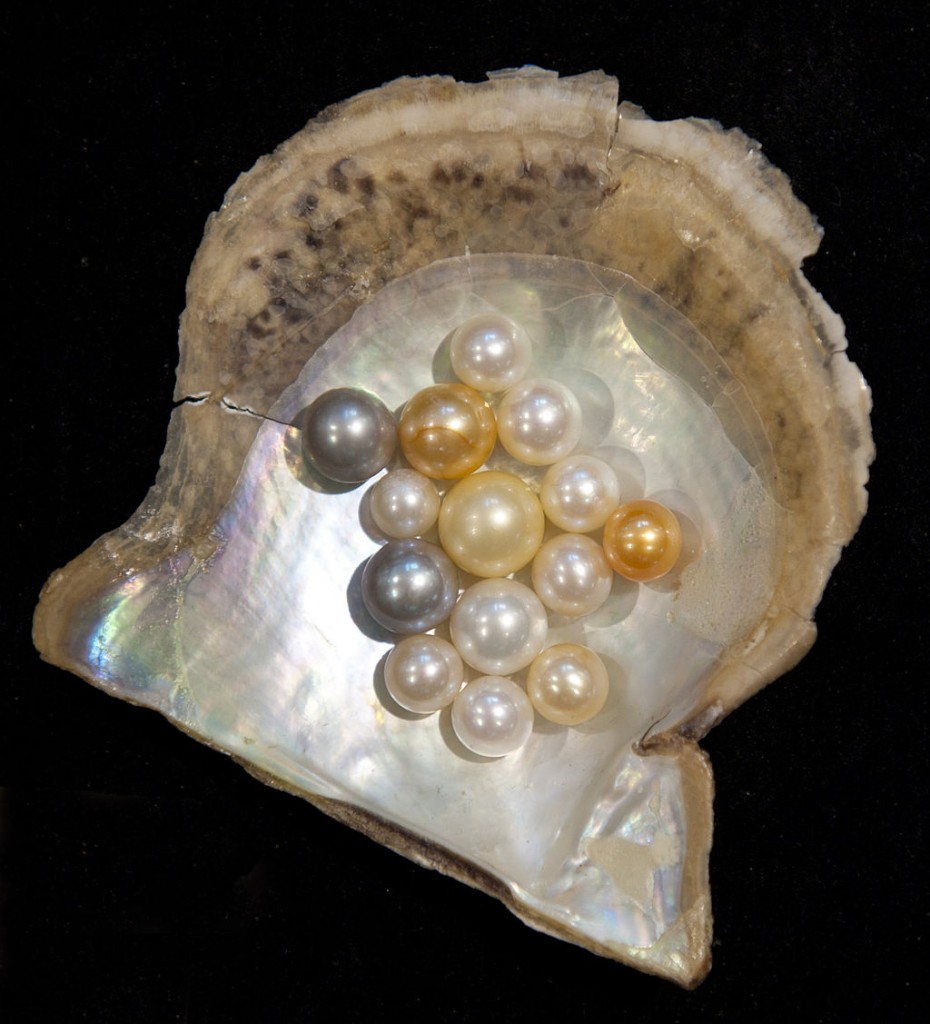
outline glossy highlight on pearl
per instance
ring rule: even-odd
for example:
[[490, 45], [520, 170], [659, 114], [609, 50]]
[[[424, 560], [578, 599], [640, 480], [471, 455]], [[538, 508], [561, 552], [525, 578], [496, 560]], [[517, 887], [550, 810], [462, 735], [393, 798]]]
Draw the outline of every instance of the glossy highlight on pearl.
[[472, 752], [489, 757], [501, 757], [520, 749], [531, 735], [533, 723], [533, 708], [525, 692], [511, 680], [500, 676], [488, 675], [474, 680], [465, 686], [456, 698], [452, 710], [452, 726], [460, 741]]
[[440, 507], [440, 498], [432, 481], [416, 471], [407, 469], [396, 469], [387, 474], [372, 488], [369, 504], [372, 519], [385, 536], [397, 539], [403, 539], [421, 536], [433, 526], [437, 519]]
[[596, 653], [578, 644], [566, 643], [549, 647], [532, 662], [527, 677], [527, 692], [534, 708], [540, 715], [553, 723], [570, 726], [578, 725], [590, 720], [602, 710], [609, 692], [609, 677], [605, 666]]
[[580, 404], [572, 391], [558, 381], [542, 378], [537, 378], [519, 383], [504, 395], [497, 412], [498, 439], [510, 455], [529, 465], [549, 465], [569, 455], [581, 439], [583, 425]]
[[493, 412], [483, 397], [475, 390], [460, 384], [446, 383], [431, 386], [420, 391], [409, 400], [401, 414], [398, 435], [403, 454], [415, 469], [432, 479], [458, 479], [475, 471], [486, 461], [494, 446], [497, 434]]
[[523, 567], [535, 556], [543, 537], [545, 520], [541, 504], [533, 491], [518, 477], [502, 471], [485, 471], [469, 476], [452, 487], [443, 500], [439, 517], [439, 535], [444, 550], [460, 568], [474, 575], [485, 577], [505, 576]]
[[541, 547], [533, 562], [532, 573], [533, 588], [546, 607], [561, 615], [575, 617], [588, 614], [598, 609], [610, 594], [613, 582], [613, 572], [600, 545], [583, 534], [564, 533], [553, 537]]
[[617, 476], [612, 467], [600, 459], [589, 455], [573, 455], [557, 462], [547, 471], [540, 488], [540, 499], [547, 517], [557, 526], [566, 531], [585, 533], [600, 528], [620, 502], [620, 489]]
[[527, 374], [532, 356], [532, 347], [529, 339], [522, 327], [500, 314], [484, 313], [471, 318], [458, 327], [450, 340], [450, 360], [455, 374], [463, 383], [483, 392], [500, 392], [515, 384]]
[[361, 596], [367, 610], [379, 624], [395, 633], [420, 633], [435, 626], [449, 617], [458, 593], [457, 571], [448, 556], [437, 546], [419, 539], [391, 540], [368, 560], [362, 575]]
[[544, 647], [548, 633], [548, 619], [544, 608], [538, 597], [525, 585], [509, 579], [490, 579], [478, 582], [465, 591], [452, 613], [450, 627], [453, 644], [466, 662], [480, 671], [497, 675], [509, 675], [527, 666]]
[[339, 483], [361, 483], [383, 469], [393, 457], [396, 449], [396, 425], [391, 413], [377, 397], [360, 388], [335, 388], [319, 396], [306, 410], [302, 424], [301, 444], [305, 459], [323, 477]]
[[636, 582], [646, 582], [660, 578], [673, 569], [681, 552], [681, 530], [677, 519], [671, 510], [657, 502], [642, 499], [621, 505], [610, 516], [605, 524], [603, 542], [607, 559], [618, 574]]
[[392, 698], [404, 709], [420, 714], [428, 714], [437, 711], [451, 703], [461, 688], [464, 674], [464, 666], [461, 658], [451, 643], [430, 633], [406, 637], [397, 644], [386, 659], [384, 670], [385, 684]]

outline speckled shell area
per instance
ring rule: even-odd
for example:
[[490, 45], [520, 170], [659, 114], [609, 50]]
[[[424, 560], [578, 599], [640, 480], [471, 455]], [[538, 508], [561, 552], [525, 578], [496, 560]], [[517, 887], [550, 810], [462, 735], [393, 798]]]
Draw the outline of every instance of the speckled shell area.
[[[127, 523], [55, 573], [44, 589], [34, 628], [42, 656], [122, 698], [156, 708], [207, 744], [232, 754], [258, 776], [307, 799], [415, 860], [488, 890], [533, 926], [685, 985], [697, 984], [710, 966], [711, 910], [707, 866], [711, 840], [712, 771], [696, 742], [717, 720], [792, 666], [814, 642], [812, 617], [831, 570], [867, 506], [864, 488], [872, 455], [868, 388], [846, 354], [842, 323], [801, 275], [800, 262], [819, 246], [820, 230], [754, 141], [705, 121], [652, 122], [638, 107], [618, 103], [617, 81], [599, 72], [563, 79], [535, 68], [497, 73], [480, 85], [445, 78], [402, 79], [326, 110], [234, 184], [209, 223], [189, 278], [183, 317], [177, 399], [156, 484]], [[444, 776], [444, 806], [426, 792], [423, 763], [434, 778], [442, 743], [400, 718], [384, 727], [370, 685], [359, 700], [377, 713], [364, 737], [333, 730], [326, 722], [359, 720], [359, 708], [332, 709], [332, 681], [345, 654], [330, 665], [316, 655], [340, 628], [322, 622], [336, 605], [344, 611], [346, 585], [363, 555], [355, 549], [360, 493], [320, 496], [302, 485], [287, 458], [295, 414], [324, 386], [365, 383], [396, 404], [404, 400], [393, 354], [416, 341], [379, 342], [376, 328], [386, 310], [422, 322], [424, 307], [471, 273], [477, 283], [435, 312], [438, 324], [477, 297], [494, 307], [497, 291], [480, 281], [507, 268], [533, 291], [551, 257], [614, 296], [623, 274], [701, 342], [716, 389], [695, 406], [746, 454], [739, 438], [756, 438], [758, 458], [748, 459], [767, 510], [762, 588], [755, 590], [751, 616], [697, 632], [707, 660], [661, 703], [665, 714], [605, 736], [567, 772], [543, 757], [544, 740], [531, 753], [502, 768], [457, 758]], [[299, 608], [322, 638], [316, 651], [300, 647], [287, 618], [301, 594], [281, 594], [297, 572], [314, 573], [313, 537], [328, 538], [325, 561], [316, 560], [343, 599]], [[703, 621], [740, 601], [739, 573], [716, 566], [715, 592], [704, 591]], [[700, 392], [684, 360], [666, 352], [662, 374]], [[506, 796], [536, 780], [536, 798], [521, 817], [509, 812]], [[286, 525], [299, 505], [306, 523], [292, 538]], [[262, 646], [231, 649], [255, 626]], [[230, 663], [224, 692], [205, 683]]]

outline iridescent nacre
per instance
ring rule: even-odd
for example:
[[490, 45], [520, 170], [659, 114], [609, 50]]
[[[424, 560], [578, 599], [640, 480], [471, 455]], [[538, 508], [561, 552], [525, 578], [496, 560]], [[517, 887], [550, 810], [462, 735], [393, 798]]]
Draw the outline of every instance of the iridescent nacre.
[[[709, 878], [712, 782], [709, 764], [696, 742], [716, 721], [795, 663], [814, 640], [812, 617], [834, 563], [863, 516], [870, 457], [869, 391], [846, 354], [842, 324], [803, 277], [800, 263], [819, 245], [820, 229], [753, 141], [708, 122], [655, 123], [630, 104], [618, 105], [617, 82], [600, 72], [564, 79], [528, 68], [470, 86], [439, 77], [395, 82], [331, 109], [235, 183], [209, 224], [188, 283], [174, 411], [158, 482], [130, 521], [50, 578], [35, 617], [35, 638], [43, 656], [114, 694], [160, 711], [185, 731], [416, 858], [484, 887], [537, 927], [685, 985], [695, 985], [710, 967]], [[625, 480], [623, 495], [682, 493], [700, 524], [700, 546], [670, 587], [616, 581], [606, 603], [585, 618], [550, 624], [548, 644], [580, 643], [601, 658], [612, 681], [605, 708], [583, 727], [535, 727], [519, 752], [491, 763], [463, 751], [436, 722], [391, 713], [375, 687], [392, 639], [369, 623], [358, 595], [360, 571], [375, 543], [359, 520], [361, 493], [323, 486], [302, 458], [301, 428], [307, 407], [332, 388], [363, 387], [397, 411], [422, 389], [452, 386], [447, 341], [469, 318], [489, 314], [517, 322], [533, 340], [531, 375], [568, 386], [582, 410], [578, 451], [602, 459]], [[442, 451], [425, 471], [450, 480], [482, 465], [517, 474], [535, 491], [544, 472], [495, 448], [488, 430], [466, 440], [483, 453], [449, 474]]]

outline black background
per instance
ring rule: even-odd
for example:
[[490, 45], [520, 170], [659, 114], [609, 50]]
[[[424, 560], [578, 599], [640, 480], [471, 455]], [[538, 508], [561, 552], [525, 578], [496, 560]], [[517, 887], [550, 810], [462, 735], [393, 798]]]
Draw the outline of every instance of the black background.
[[[927, 18], [925, 5], [812, 3], [760, 12], [736, 3], [452, 4], [423, 15], [352, 1], [252, 8], [164, 4], [145, 13], [60, 13], [40, 2], [6, 15], [6, 259], [7, 560], [0, 731], [4, 1019], [160, 1022], [366, 1020], [386, 1011], [456, 1020], [588, 1019], [857, 1021], [906, 1019], [926, 984], [926, 668], [919, 657], [926, 642], [926, 328]], [[328, 104], [403, 74], [443, 73], [478, 81], [486, 70], [525, 62], [571, 74], [597, 67], [619, 76], [622, 94], [658, 119], [695, 115], [742, 127], [787, 174], [827, 231], [807, 276], [846, 321], [850, 352], [873, 388], [876, 447], [870, 514], [831, 579], [818, 614], [820, 639], [802, 664], [731, 716], [705, 739], [717, 780], [715, 843], [711, 859], [715, 922], [714, 969], [693, 994], [531, 931], [489, 898], [403, 860], [295, 799], [264, 787], [229, 760], [184, 736], [156, 714], [123, 704], [39, 660], [28, 639], [32, 608], [46, 576], [131, 515], [154, 477], [169, 414], [184, 280], [205, 221], [235, 177]]]

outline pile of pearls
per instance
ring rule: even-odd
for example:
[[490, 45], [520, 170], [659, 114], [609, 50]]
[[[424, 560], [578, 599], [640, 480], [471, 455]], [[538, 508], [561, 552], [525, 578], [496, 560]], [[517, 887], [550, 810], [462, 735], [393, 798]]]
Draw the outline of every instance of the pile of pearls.
[[[682, 536], [677, 518], [666, 506], [645, 499], [622, 503], [618, 478], [610, 465], [592, 455], [575, 452], [582, 435], [582, 410], [575, 394], [558, 380], [529, 376], [533, 347], [524, 328], [498, 313], [484, 313], [463, 322], [450, 337], [450, 362], [461, 383], [438, 383], [415, 393], [406, 403], [397, 422], [378, 398], [361, 388], [337, 388], [320, 395], [304, 413], [302, 444], [305, 459], [317, 474], [340, 483], [363, 483], [395, 461], [397, 447], [411, 468], [393, 468], [374, 485], [369, 496], [369, 516], [388, 542], [366, 563], [361, 579], [361, 598], [372, 619], [391, 632], [402, 635], [384, 663], [385, 685], [398, 706], [418, 714], [430, 714], [452, 704], [452, 726], [463, 745], [480, 756], [499, 757], [520, 749], [531, 733], [535, 713], [554, 723], [573, 727], [594, 718], [604, 707], [609, 689], [608, 672], [596, 652], [573, 642], [547, 645], [550, 612], [575, 619], [598, 610], [610, 595], [615, 574], [643, 583], [670, 573], [679, 560]], [[483, 468], [498, 442], [511, 457], [531, 467], [548, 467], [538, 492], [513, 473]], [[532, 588], [510, 577], [529, 565]], [[460, 592], [459, 571], [480, 578]], [[450, 639], [428, 632], [447, 622]], [[547, 521], [562, 531], [544, 541]], [[526, 669], [525, 689], [511, 678]], [[465, 684], [467, 667], [481, 674]], [[603, 529], [602, 544], [588, 535]]]

